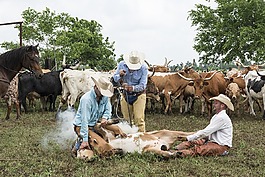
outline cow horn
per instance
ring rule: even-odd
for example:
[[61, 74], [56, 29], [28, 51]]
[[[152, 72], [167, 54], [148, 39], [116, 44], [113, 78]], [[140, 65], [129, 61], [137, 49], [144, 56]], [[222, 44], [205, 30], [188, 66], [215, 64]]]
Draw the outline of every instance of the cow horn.
[[184, 76], [178, 72], [177, 73], [178, 75], [185, 80], [190, 81], [194, 81], [194, 79], [190, 78], [188, 78]]
[[256, 73], [257, 71], [258, 76], [263, 77], [265, 77], [265, 75], [260, 74], [256, 69]]
[[67, 56], [63, 55], [62, 67], [65, 68], [66, 66], [66, 57]]
[[94, 69], [96, 72], [99, 72], [97, 68], [95, 66]]
[[163, 66], [166, 67], [167, 65], [167, 58], [165, 56], [165, 62]]
[[169, 63], [173, 61], [174, 60], [170, 60], [167, 64], [167, 68], [169, 64]]
[[150, 64], [145, 60], [144, 61], [147, 65], [150, 69]]
[[257, 65], [258, 67], [262, 67], [265, 66], [265, 63], [261, 65]]
[[209, 78], [205, 78], [204, 81], [207, 81], [212, 79], [213, 77], [218, 71], [215, 71]]
[[153, 69], [152, 67], [153, 71], [151, 75], [149, 76], [148, 74], [148, 77], [152, 77], [153, 76], [155, 72], [155, 68], [153, 66]]

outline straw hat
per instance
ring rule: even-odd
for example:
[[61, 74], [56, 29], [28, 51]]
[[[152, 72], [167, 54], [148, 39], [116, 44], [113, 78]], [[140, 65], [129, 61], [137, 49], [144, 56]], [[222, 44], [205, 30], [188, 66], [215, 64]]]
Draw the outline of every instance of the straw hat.
[[209, 100], [217, 100], [221, 102], [227, 106], [230, 110], [234, 111], [234, 107], [230, 99], [230, 97], [229, 99], [226, 95], [222, 94], [219, 94], [218, 96], [210, 98]]
[[137, 70], [141, 68], [141, 66], [144, 62], [145, 57], [144, 54], [137, 51], [132, 51], [131, 53], [124, 56], [124, 60], [126, 64], [130, 70]]
[[102, 95], [104, 96], [111, 97], [113, 95], [113, 91], [114, 91], [112, 83], [105, 77], [101, 76], [98, 80], [98, 82], [95, 78], [91, 77], [97, 87]]

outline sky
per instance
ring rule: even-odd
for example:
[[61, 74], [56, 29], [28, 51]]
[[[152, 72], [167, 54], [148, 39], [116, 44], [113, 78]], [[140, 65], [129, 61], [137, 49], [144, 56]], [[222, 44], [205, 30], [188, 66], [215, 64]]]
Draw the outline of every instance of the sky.
[[[41, 13], [47, 7], [56, 14], [67, 13], [71, 16], [90, 21], [94, 20], [101, 24], [104, 38], [108, 37], [111, 42], [116, 41], [114, 46], [117, 59], [120, 55], [129, 53], [134, 50], [144, 53], [147, 61], [153, 65], [163, 65], [165, 61], [165, 56], [168, 60], [173, 60], [169, 65], [174, 65], [190, 61], [191, 63], [194, 58], [198, 62], [199, 54], [193, 49], [194, 39], [196, 35], [196, 28], [191, 26], [191, 21], [188, 17], [188, 11], [195, 8], [195, 4], [203, 4], [213, 6], [213, 2], [210, 3], [204, 0], [75, 0], [13, 0], [0, 0], [0, 23], [4, 23], [22, 21], [21, 13], [29, 7]], [[11, 24], [6, 26], [0, 26], [0, 42], [9, 41], [19, 42], [19, 31]], [[0, 53], [5, 52], [0, 47]]]

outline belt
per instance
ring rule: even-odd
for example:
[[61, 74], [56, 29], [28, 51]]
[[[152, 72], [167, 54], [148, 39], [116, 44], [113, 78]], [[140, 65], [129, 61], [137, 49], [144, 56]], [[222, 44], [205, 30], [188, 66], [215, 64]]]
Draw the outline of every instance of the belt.
[[124, 90], [123, 94], [125, 95], [126, 94], [131, 95], [138, 96], [144, 93], [146, 93], [146, 92], [145, 88], [143, 91], [137, 92], [128, 92]]

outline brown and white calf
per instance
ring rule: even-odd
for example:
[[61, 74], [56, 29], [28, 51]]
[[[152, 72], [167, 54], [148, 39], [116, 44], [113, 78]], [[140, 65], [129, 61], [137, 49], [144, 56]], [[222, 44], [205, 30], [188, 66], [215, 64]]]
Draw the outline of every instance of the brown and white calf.
[[239, 84], [233, 83], [229, 83], [227, 87], [225, 93], [231, 100], [231, 101], [233, 104], [235, 108], [237, 115], [239, 115], [239, 103], [241, 96], [241, 90], [238, 85]]
[[84, 158], [91, 159], [93, 155], [93, 149], [96, 150], [96, 154], [100, 155], [102, 157], [111, 155], [115, 154], [115, 150], [121, 150], [125, 153], [132, 153], [136, 152], [141, 154], [142, 153], [150, 152], [168, 158], [174, 156], [174, 153], [170, 152], [169, 150], [175, 142], [179, 140], [180, 137], [186, 137], [194, 132], [189, 132], [166, 130], [159, 130], [148, 132], [142, 133], [144, 132], [140, 132], [128, 134], [122, 138], [118, 138], [114, 135], [119, 134], [125, 131], [118, 125], [113, 124], [108, 127], [102, 128], [102, 131], [105, 131], [104, 135], [104, 139], [106, 139], [109, 141], [103, 141], [100, 137], [93, 132], [91, 132], [91, 137], [89, 141], [91, 148], [90, 150], [80, 150], [76, 153], [78, 158]]

